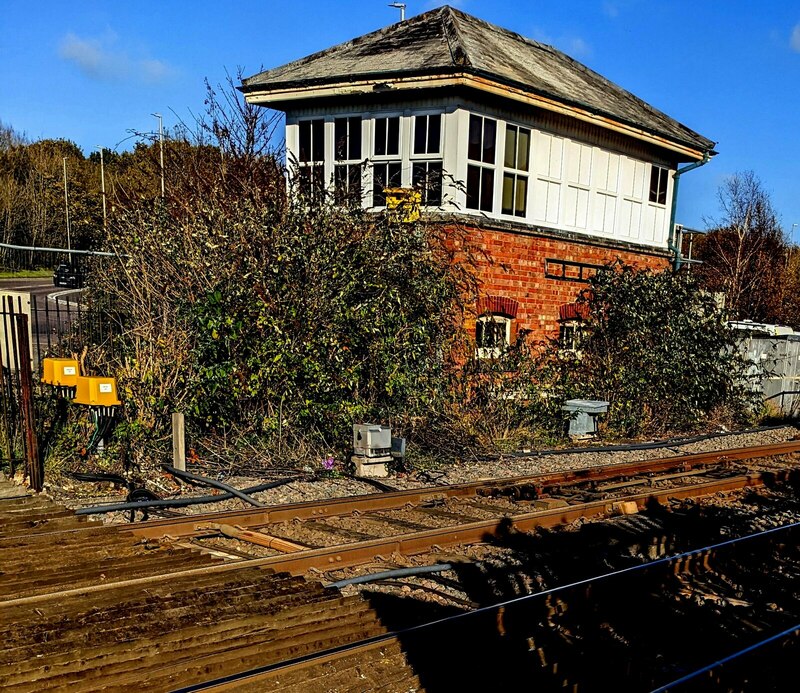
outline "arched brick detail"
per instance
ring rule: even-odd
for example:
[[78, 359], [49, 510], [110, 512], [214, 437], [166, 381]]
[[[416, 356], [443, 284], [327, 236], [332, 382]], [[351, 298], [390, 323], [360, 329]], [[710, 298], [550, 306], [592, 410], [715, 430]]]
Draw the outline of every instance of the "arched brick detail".
[[503, 315], [513, 319], [517, 317], [519, 306], [519, 302], [513, 299], [502, 296], [485, 296], [478, 299], [477, 312], [479, 316], [487, 313]]
[[559, 321], [580, 320], [587, 320], [589, 313], [589, 309], [586, 303], [573, 302], [564, 304], [559, 307]]

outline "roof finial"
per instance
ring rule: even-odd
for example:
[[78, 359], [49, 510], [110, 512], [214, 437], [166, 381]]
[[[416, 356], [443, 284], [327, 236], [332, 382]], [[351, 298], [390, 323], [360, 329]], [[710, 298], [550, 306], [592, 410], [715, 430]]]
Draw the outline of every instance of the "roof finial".
[[405, 21], [405, 14], [406, 4], [399, 2], [394, 2], [387, 5], [400, 10], [400, 20], [401, 22]]

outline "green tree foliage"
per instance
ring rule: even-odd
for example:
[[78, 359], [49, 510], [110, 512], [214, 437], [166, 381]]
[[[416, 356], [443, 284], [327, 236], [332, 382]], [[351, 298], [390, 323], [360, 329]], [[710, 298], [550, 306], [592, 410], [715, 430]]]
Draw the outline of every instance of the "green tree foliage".
[[550, 357], [565, 393], [575, 396], [610, 401], [607, 428], [614, 433], [629, 436], [640, 434], [688, 430], [726, 411], [746, 418], [752, 407], [746, 375], [747, 365], [735, 347], [734, 336], [711, 295], [701, 290], [690, 274], [665, 271], [656, 273], [637, 269], [619, 263], [598, 272], [579, 300], [587, 317], [579, 353], [570, 353], [558, 348]]

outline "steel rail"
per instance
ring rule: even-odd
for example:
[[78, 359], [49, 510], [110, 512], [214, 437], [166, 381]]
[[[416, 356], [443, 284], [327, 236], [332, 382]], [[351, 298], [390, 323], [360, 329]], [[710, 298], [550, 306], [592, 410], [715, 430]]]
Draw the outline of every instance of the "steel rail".
[[[312, 653], [281, 662], [277, 662], [227, 676], [173, 690], [172, 693], [191, 693], [204, 690], [222, 691], [236, 688], [245, 682], [250, 684], [294, 671], [396, 643], [401, 644], [411, 634], [437, 627], [473, 620], [479, 616], [496, 613], [498, 620], [502, 618], [508, 608], [546, 598], [555, 594], [632, 574], [651, 571], [655, 568], [675, 566], [686, 566], [690, 560], [698, 556], [707, 557], [727, 548], [799, 529], [800, 523], [793, 523], [691, 550], [602, 574], [586, 578], [531, 594], [516, 597], [461, 613], [374, 636], [319, 652]], [[768, 641], [788, 636], [797, 631], [798, 625], [770, 637]], [[678, 682], [674, 682], [651, 693], [666, 690]], [[705, 568], [714, 572], [704, 561]], [[716, 661], [712, 667], [721, 663]]]
[[676, 456], [640, 462], [607, 465], [563, 472], [515, 477], [401, 491], [336, 498], [327, 500], [277, 505], [261, 509], [248, 509], [147, 521], [125, 528], [139, 537], [157, 539], [167, 534], [174, 537], [196, 537], [209, 535], [200, 526], [209, 522], [219, 522], [250, 527], [295, 520], [314, 519], [401, 508], [408, 504], [417, 505], [451, 498], [476, 496], [481, 490], [525, 485], [536, 487], [542, 494], [547, 488], [608, 480], [612, 478], [656, 473], [678, 469], [685, 471], [726, 461], [744, 460], [790, 454], [800, 452], [800, 440], [752, 447], [730, 449]]
[[[205, 575], [255, 567], [299, 575], [313, 568], [321, 571], [357, 565], [374, 560], [378, 556], [397, 551], [409, 555], [423, 553], [438, 547], [479, 543], [497, 536], [501, 536], [512, 530], [525, 531], [538, 527], [551, 527], [583, 518], [598, 517], [613, 511], [613, 507], [620, 502], [635, 502], [639, 508], [653, 502], [667, 503], [671, 499], [689, 498], [763, 485], [766, 477], [775, 478], [775, 472], [739, 476], [676, 488], [640, 494], [613, 501], [605, 500], [448, 527], [294, 553], [171, 572], [158, 575], [83, 586], [51, 593], [0, 601], [0, 608], [34, 604], [49, 600], [104, 591], [110, 589], [147, 585], [166, 580]], [[776, 476], [789, 476], [787, 472]]]

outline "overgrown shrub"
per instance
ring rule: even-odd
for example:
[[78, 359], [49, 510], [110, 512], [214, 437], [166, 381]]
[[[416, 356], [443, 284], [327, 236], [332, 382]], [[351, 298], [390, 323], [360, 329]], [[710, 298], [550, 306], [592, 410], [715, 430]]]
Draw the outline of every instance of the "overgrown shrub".
[[250, 200], [219, 210], [211, 204], [188, 215], [166, 214], [157, 208], [132, 214], [116, 229], [115, 246], [128, 257], [115, 272], [107, 273], [95, 289], [111, 297], [119, 320], [125, 327], [124, 348], [110, 365], [120, 376], [129, 417], [159, 429], [166, 427], [172, 410], [186, 412], [196, 433], [224, 435], [235, 429], [243, 436], [280, 438], [301, 431], [330, 448], [346, 446], [353, 421], [410, 421], [427, 416], [444, 401], [445, 385], [459, 362], [466, 308], [475, 292], [472, 264], [460, 245], [438, 225], [392, 223], [382, 216], [299, 198], [292, 204]]
[[599, 271], [579, 299], [579, 312], [586, 316], [579, 350], [572, 353], [556, 347], [549, 355], [557, 381], [570, 396], [609, 400], [610, 406], [606, 422], [609, 432], [625, 436], [687, 430], [702, 424], [723, 409], [740, 422], [753, 416], [754, 406], [751, 389], [748, 385], [747, 364], [735, 346], [734, 335], [712, 296], [700, 289], [690, 274], [641, 270], [617, 263]]

